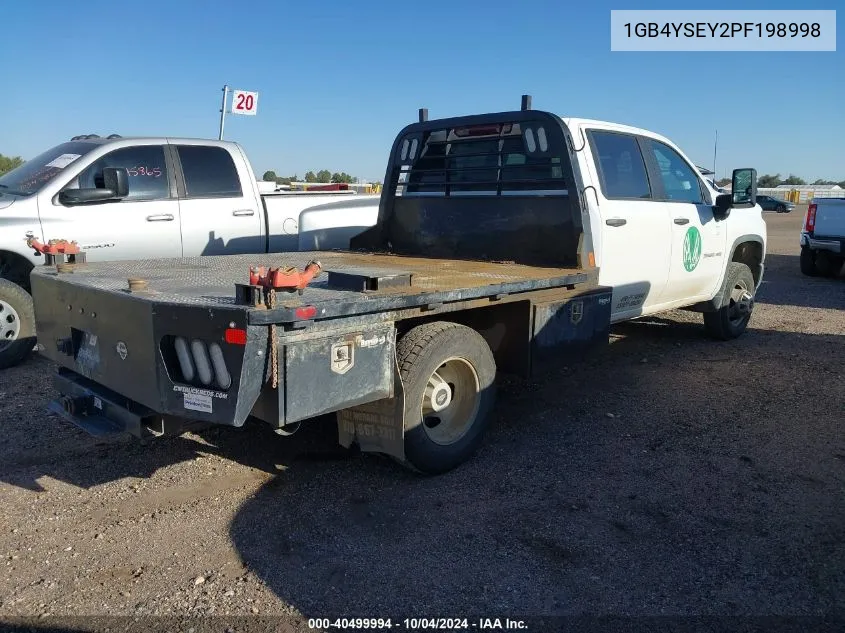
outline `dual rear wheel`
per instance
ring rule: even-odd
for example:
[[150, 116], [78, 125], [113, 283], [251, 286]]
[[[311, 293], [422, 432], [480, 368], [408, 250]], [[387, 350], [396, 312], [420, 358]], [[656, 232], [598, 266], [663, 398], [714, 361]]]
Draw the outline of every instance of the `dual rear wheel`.
[[470, 458], [480, 444], [489, 425], [495, 398], [496, 365], [492, 352], [483, 337], [471, 328], [451, 322], [432, 322], [415, 327], [400, 339], [397, 346], [397, 356], [405, 393], [405, 457], [411, 467], [426, 474], [436, 474], [448, 471]]

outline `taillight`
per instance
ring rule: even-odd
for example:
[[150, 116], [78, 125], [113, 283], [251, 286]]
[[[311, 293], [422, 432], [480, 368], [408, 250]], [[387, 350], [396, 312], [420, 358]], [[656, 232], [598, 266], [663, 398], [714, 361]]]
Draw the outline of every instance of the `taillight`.
[[808, 207], [808, 209], [805, 221], [805, 231], [810, 232], [814, 231], [816, 216], [817, 204], [811, 203]]
[[225, 330], [224, 339], [226, 343], [240, 345], [246, 345], [247, 339], [247, 333], [245, 329], [233, 328], [229, 328]]
[[303, 306], [295, 309], [295, 318], [302, 320], [308, 320], [314, 318], [317, 314], [317, 308], [314, 306]]

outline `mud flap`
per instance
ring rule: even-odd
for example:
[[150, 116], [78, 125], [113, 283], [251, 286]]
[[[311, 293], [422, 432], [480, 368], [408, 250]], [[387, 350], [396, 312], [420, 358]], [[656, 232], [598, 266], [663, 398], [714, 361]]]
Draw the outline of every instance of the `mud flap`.
[[357, 443], [361, 451], [385, 454], [404, 464], [406, 463], [404, 449], [404, 427], [405, 395], [397, 360], [394, 353], [393, 363], [394, 385], [393, 397], [342, 410], [337, 413], [339, 444], [348, 449], [353, 443]]

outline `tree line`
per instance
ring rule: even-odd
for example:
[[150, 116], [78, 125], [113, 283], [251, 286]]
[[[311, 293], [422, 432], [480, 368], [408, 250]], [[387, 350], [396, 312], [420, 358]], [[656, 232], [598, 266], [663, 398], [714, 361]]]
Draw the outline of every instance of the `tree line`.
[[[808, 182], [801, 178], [792, 174], [786, 178], [782, 178], [780, 174], [771, 175], [768, 174], [758, 177], [757, 188], [774, 188], [780, 185], [800, 186], [805, 185], [838, 185], [845, 189], [845, 180], [837, 181], [818, 179], [812, 182]], [[731, 178], [724, 178], [717, 181], [718, 186], [723, 186], [731, 184]]]
[[[311, 183], [347, 183], [345, 184], [357, 183], [359, 179], [350, 175], [345, 172], [331, 172], [328, 170], [324, 169], [316, 172], [312, 171], [305, 172], [304, 182]], [[262, 181], [274, 182], [281, 184], [289, 185], [293, 182], [301, 182], [297, 174], [287, 177], [279, 176], [272, 170], [267, 170], [262, 177]]]
[[8, 157], [0, 154], [0, 176], [14, 169], [25, 162], [22, 158], [18, 156], [12, 157]]

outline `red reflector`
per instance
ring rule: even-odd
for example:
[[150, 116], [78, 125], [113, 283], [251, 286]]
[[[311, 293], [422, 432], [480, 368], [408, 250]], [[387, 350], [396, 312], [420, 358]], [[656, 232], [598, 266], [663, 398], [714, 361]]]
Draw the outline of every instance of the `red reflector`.
[[305, 320], [314, 318], [317, 314], [317, 308], [314, 306], [304, 306], [295, 309], [295, 317], [298, 319], [303, 319]]
[[805, 224], [805, 230], [808, 232], [813, 232], [814, 230], [816, 216], [817, 204], [810, 204], [808, 208]]
[[224, 337], [226, 343], [240, 345], [245, 345], [247, 341], [247, 333], [245, 329], [227, 328]]

